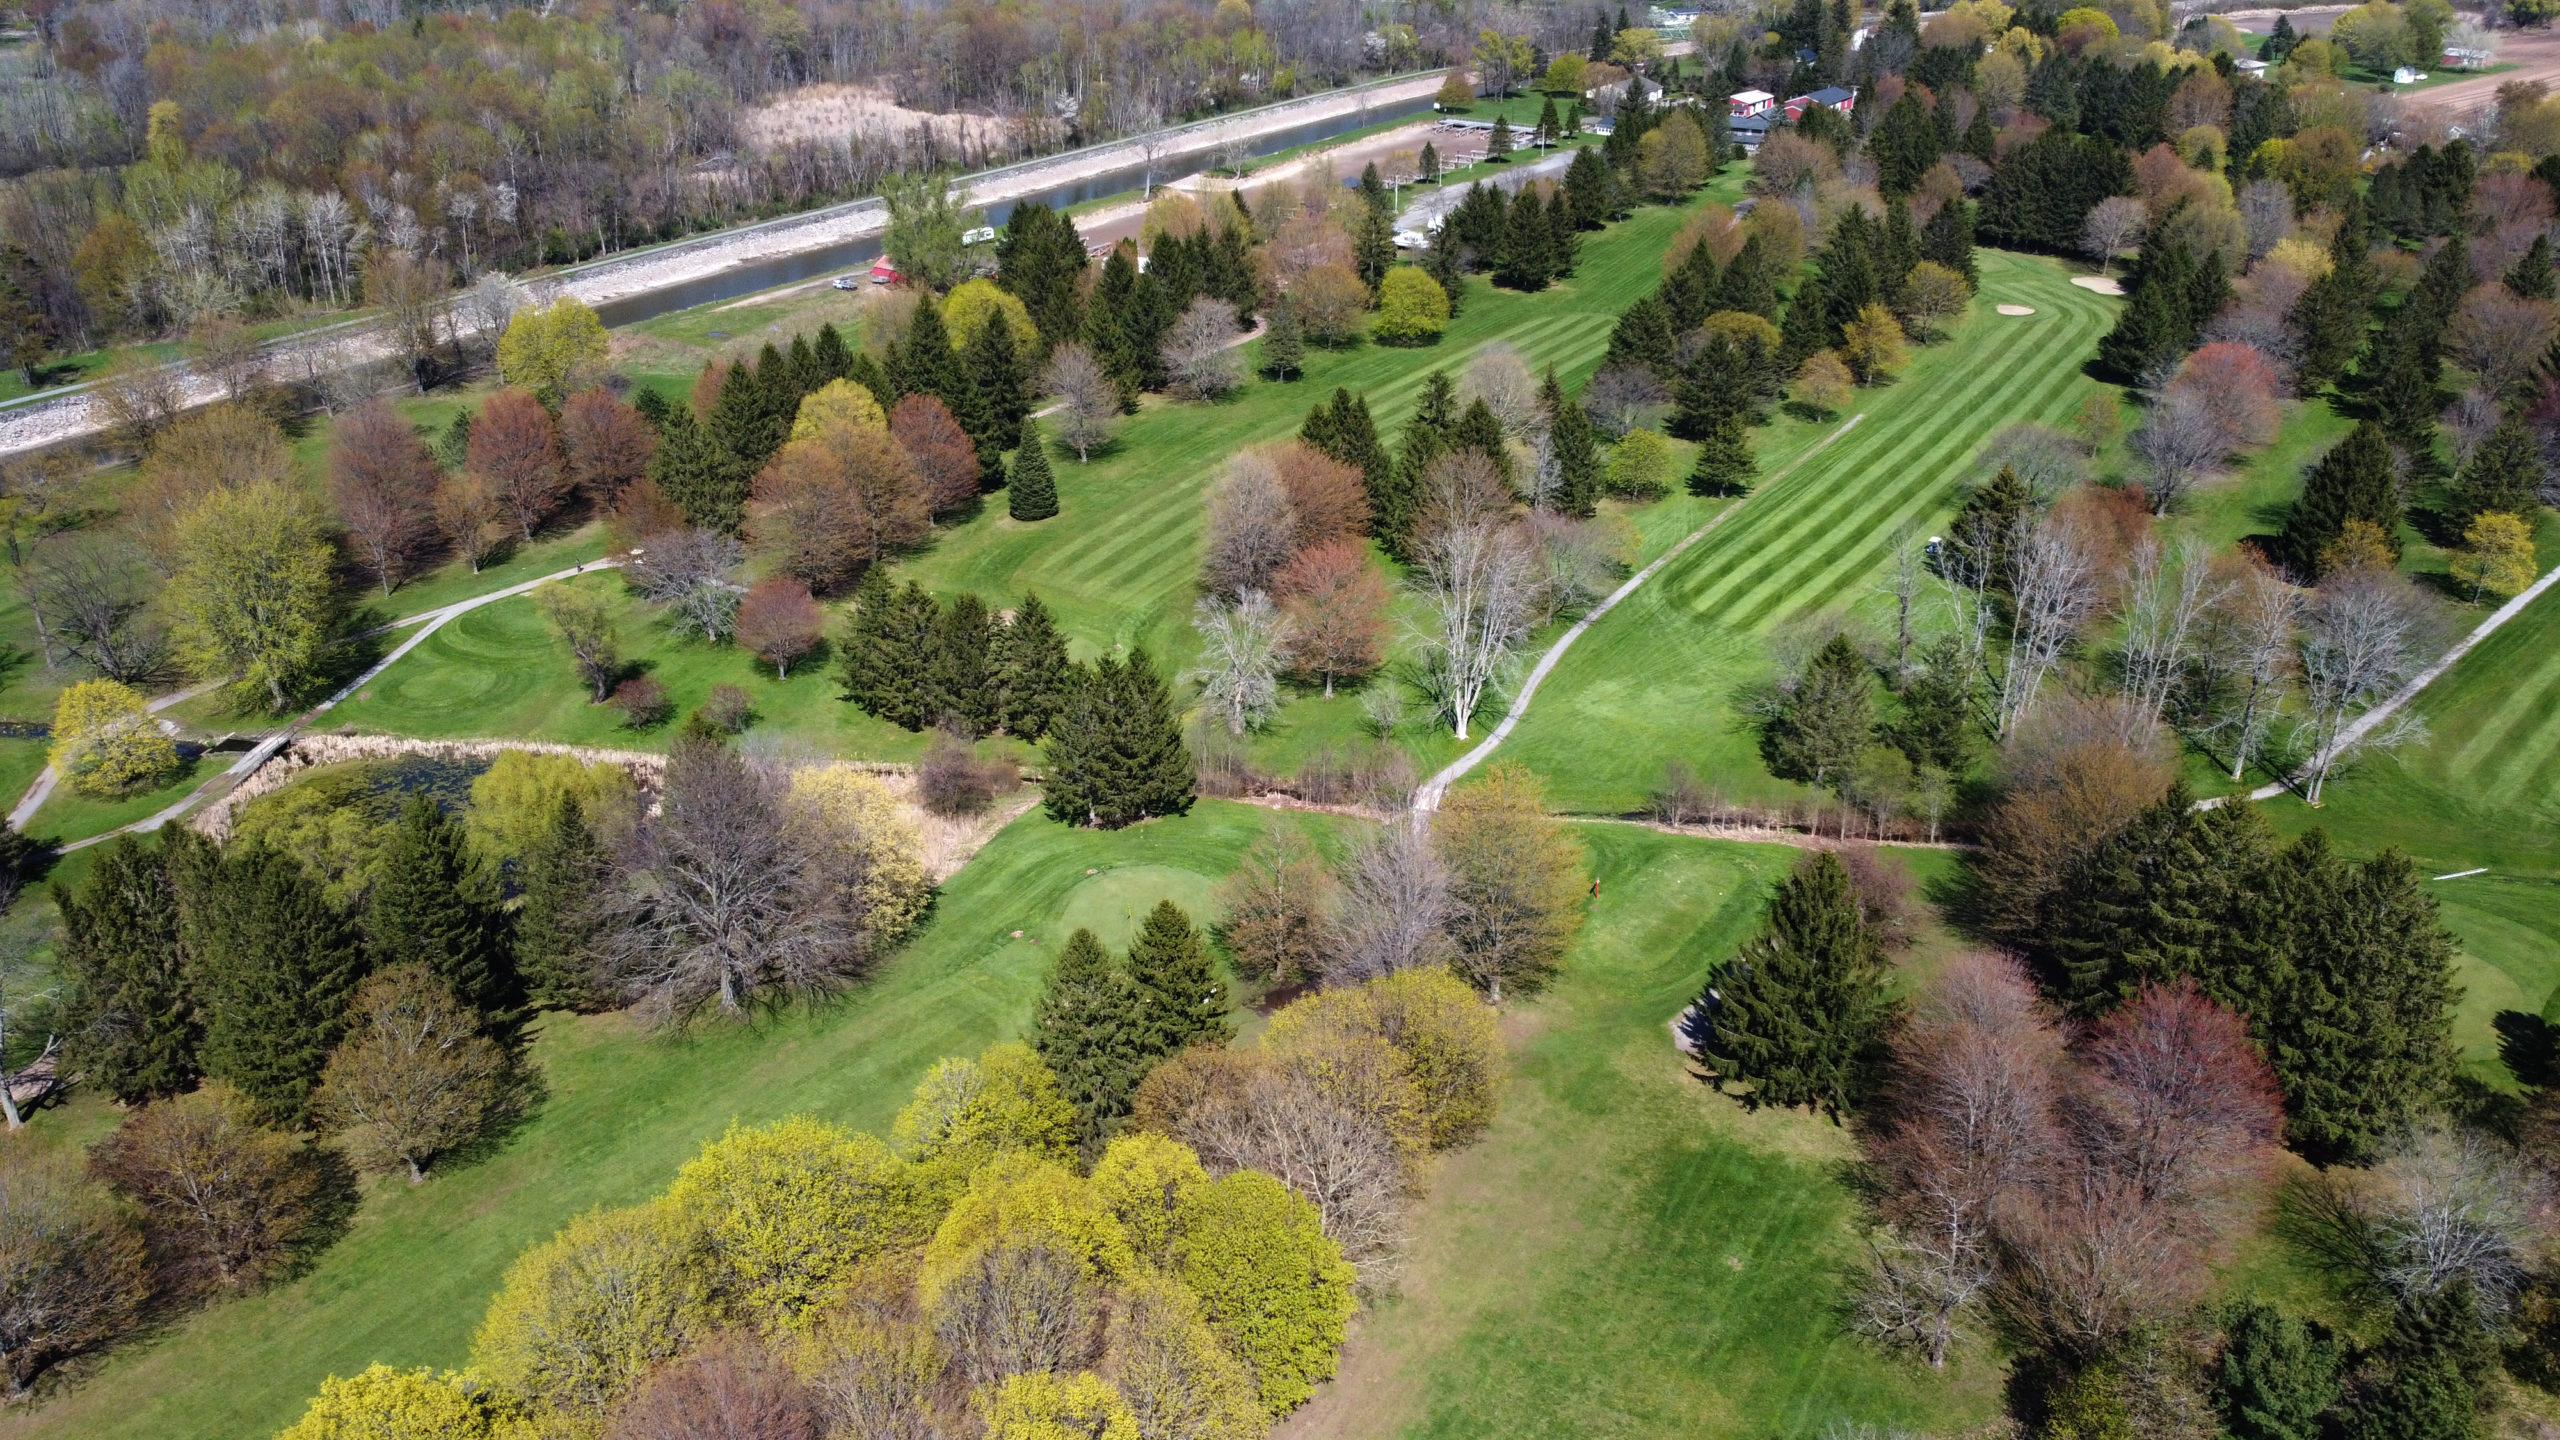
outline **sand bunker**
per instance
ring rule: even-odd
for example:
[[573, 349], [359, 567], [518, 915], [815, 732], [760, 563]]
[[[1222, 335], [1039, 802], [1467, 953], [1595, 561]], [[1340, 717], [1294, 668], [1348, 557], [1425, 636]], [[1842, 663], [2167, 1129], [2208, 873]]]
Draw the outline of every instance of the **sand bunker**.
[[2071, 284], [2097, 293], [2108, 295], [2120, 295], [2124, 293], [2120, 284], [2114, 278], [2103, 276], [2081, 276], [2071, 278]]
[[2030, 316], [2036, 313], [2032, 307], [2014, 304], [2000, 304], [1995, 307], [1998, 314], [2005, 316]]

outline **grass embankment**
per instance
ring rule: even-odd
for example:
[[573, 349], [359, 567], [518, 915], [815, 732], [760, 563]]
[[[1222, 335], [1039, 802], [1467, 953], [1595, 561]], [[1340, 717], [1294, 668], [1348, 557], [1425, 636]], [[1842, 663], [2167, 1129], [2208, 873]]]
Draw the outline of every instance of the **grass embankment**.
[[[1136, 917], [1168, 894], [1205, 920], [1209, 890], [1268, 823], [1325, 827], [1330, 820], [1208, 802], [1187, 818], [1109, 834], [1057, 826], [1034, 813], [1003, 832], [943, 890], [927, 929], [872, 981], [836, 1002], [768, 1017], [752, 1026], [709, 1025], [682, 1042], [644, 1038], [622, 1016], [546, 1018], [534, 1051], [551, 1093], [534, 1117], [488, 1161], [434, 1176], [419, 1189], [387, 1182], [369, 1187], [352, 1229], [295, 1283], [199, 1313], [107, 1360], [93, 1376], [31, 1409], [0, 1416], [0, 1436], [156, 1440], [261, 1440], [292, 1420], [326, 1373], [352, 1373], [371, 1361], [456, 1366], [466, 1358], [469, 1335], [511, 1258], [589, 1206], [630, 1204], [663, 1190], [679, 1164], [734, 1120], [756, 1123], [799, 1112], [880, 1131], [932, 1061], [1019, 1034], [1055, 949], [1072, 925], [1093, 925], [1111, 943], [1125, 944]], [[0, 1144], [51, 1143], [103, 1129], [105, 1105], [90, 1096]]]
[[[2019, 420], [2063, 421], [2092, 386], [2079, 367], [2113, 319], [2117, 302], [2070, 285], [2065, 269], [2052, 261], [1980, 250], [1981, 292], [1951, 342], [1918, 349], [1911, 367], [1892, 386], [1857, 392], [1850, 411], [1866, 418], [1791, 474], [1752, 495], [1733, 515], [1593, 628], [1556, 669], [1501, 754], [1547, 775], [1555, 803], [1574, 811], [1616, 813], [1637, 808], [1670, 759], [1683, 759], [1735, 801], [1777, 801], [1804, 793], [1767, 775], [1742, 706], [1751, 686], [1770, 679], [1769, 635], [1790, 621], [1827, 612], [1878, 614], [1887, 602], [1877, 591], [1897, 527], [1941, 528], [1973, 476], [1975, 451], [1996, 431]], [[1998, 303], [2029, 304], [2032, 317], [1999, 316]], [[1763, 450], [1764, 475], [1784, 463]]]
[[1836, 1308], [1840, 1273], [1856, 1259], [1852, 1206], [1838, 1168], [1855, 1153], [1847, 1134], [1801, 1112], [1751, 1114], [1690, 1077], [1665, 1026], [1758, 922], [1768, 886], [1793, 862], [1794, 851], [1674, 837], [1627, 825], [1578, 826], [1603, 890], [1554, 993], [1509, 1016], [1515, 1066], [1500, 1118], [1485, 1141], [1443, 1163], [1418, 1217], [1420, 1238], [1402, 1294], [1371, 1314], [1356, 1334], [1343, 1379], [1281, 1432], [1290, 1438], [1395, 1436], [1479, 1440], [1550, 1435], [1728, 1437], [1816, 1434], [1854, 1423], [1893, 1432], [1957, 1433], [1997, 1415], [2000, 1366], [1977, 1355], [1962, 1356], [1943, 1377], [1901, 1364], [1844, 1333]]

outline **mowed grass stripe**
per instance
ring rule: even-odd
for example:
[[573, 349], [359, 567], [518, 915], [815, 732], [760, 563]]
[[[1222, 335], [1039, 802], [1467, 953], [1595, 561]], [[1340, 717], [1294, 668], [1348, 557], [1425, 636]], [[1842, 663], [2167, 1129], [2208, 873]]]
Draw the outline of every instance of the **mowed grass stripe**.
[[2487, 771], [2503, 771], [2509, 766], [2498, 757], [2520, 725], [2548, 722], [2560, 700], [2560, 650], [2554, 650], [2537, 661], [2531, 670], [2519, 673], [2514, 667], [2523, 657], [2521, 643], [2499, 644], [2513, 632], [2503, 631], [2459, 663], [2458, 670], [2508, 677], [2499, 692], [2503, 698], [2478, 723], [2469, 736], [2447, 759], [2446, 772], [2457, 779], [2476, 779]]
[[[1841, 492], [1862, 498], [1852, 513], [1838, 516], [1830, 533], [1839, 537], [1824, 549], [1799, 548], [1784, 567], [1765, 576], [1744, 601], [1731, 623], [1748, 630], [1764, 630], [1782, 610], [1808, 609], [1830, 600], [1884, 561], [1893, 528], [1921, 514], [1952, 506], [1966, 466], [1984, 438], [1940, 423], [1920, 432], [1914, 416], [1911, 437], [1878, 463], [1880, 469], [1901, 465], [1910, 480], [1900, 487]], [[2062, 400], [2081, 389], [2080, 377], [2070, 368], [2057, 367], [2007, 415], [2009, 421], [2044, 420], [2060, 409]], [[2042, 359], [2057, 353], [2058, 346], [2043, 345], [2025, 353], [2024, 360]], [[1927, 440], [1918, 455], [1898, 459], [1914, 440]], [[2094, 332], [2054, 330], [2056, 335], [2073, 334], [2094, 342]]]
[[[1982, 437], [1947, 422], [1971, 414], [1974, 401], [2009, 384], [2015, 374], [2052, 353], [2023, 334], [2015, 339], [2004, 337], [1991, 360], [1976, 368], [1957, 394], [1907, 402], [1881, 418], [1873, 414], [1846, 442], [1807, 466], [1780, 505], [1746, 512], [1717, 549], [1753, 548], [1752, 562], [1718, 572], [1698, 573], [1702, 567], [1685, 556], [1680, 567], [1693, 571], [1680, 586], [1692, 613], [1703, 612], [1742, 585], [1760, 588], [1781, 582], [1815, 562], [1815, 553], [1798, 541], [1815, 534], [1838, 535], [1843, 526], [1882, 508], [1906, 505], [1938, 479], [1924, 464], [1903, 470], [1903, 483], [1860, 491], [1841, 483], [1862, 473], [1893, 474], [1892, 464], [1922, 446], [1929, 454], [1960, 444], [1968, 456]], [[1838, 487], [1822, 503], [1804, 503], [1803, 493], [1828, 484]], [[1754, 622], [1736, 617], [1734, 623], [1747, 628]]]

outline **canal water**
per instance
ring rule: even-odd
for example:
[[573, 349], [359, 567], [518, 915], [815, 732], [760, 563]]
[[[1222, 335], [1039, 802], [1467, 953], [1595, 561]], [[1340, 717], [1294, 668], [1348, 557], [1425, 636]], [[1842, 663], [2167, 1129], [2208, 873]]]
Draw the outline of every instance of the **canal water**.
[[[738, 298], [772, 288], [839, 272], [865, 270], [881, 253], [881, 237], [874, 235], [807, 251], [749, 261], [691, 280], [599, 305], [598, 314], [608, 327], [622, 327], [682, 309]], [[1425, 113], [1432, 108], [1430, 95], [1404, 102], [1384, 103], [1273, 132], [1244, 147], [1248, 158], [1258, 158], [1329, 139], [1355, 129]], [[1043, 193], [985, 205], [986, 224], [1002, 226], [1016, 205], [1031, 199], [1058, 208], [1139, 189], [1149, 170], [1143, 162], [1091, 176]], [[1157, 184], [1187, 178], [1207, 168], [1220, 152], [1206, 147], [1196, 152], [1158, 157], [1152, 169]]]

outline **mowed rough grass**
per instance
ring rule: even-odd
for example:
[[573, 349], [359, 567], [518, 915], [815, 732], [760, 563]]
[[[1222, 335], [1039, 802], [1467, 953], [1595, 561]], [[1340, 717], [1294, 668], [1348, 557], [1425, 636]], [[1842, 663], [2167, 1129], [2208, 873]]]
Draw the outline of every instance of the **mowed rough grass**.
[[[1125, 943], [1125, 916], [1167, 896], [1197, 908], [1250, 842], [1273, 823], [1321, 831], [1336, 821], [1211, 802], [1184, 818], [1107, 833], [1058, 826], [1034, 812], [1005, 830], [944, 888], [926, 930], [873, 979], [836, 1001], [766, 1017], [752, 1026], [711, 1024], [680, 1040], [646, 1038], [621, 1017], [546, 1017], [533, 1053], [551, 1093], [534, 1117], [489, 1160], [432, 1176], [424, 1186], [369, 1184], [352, 1229], [297, 1282], [185, 1317], [159, 1336], [119, 1351], [77, 1384], [50, 1390], [41, 1404], [0, 1414], [0, 1436], [152, 1440], [262, 1440], [296, 1418], [324, 1375], [355, 1373], [367, 1364], [460, 1366], [472, 1331], [512, 1258], [588, 1207], [632, 1204], [664, 1189], [682, 1162], [734, 1121], [756, 1124], [799, 1112], [881, 1132], [932, 1061], [1017, 1036], [1069, 924], [1093, 924]], [[0, 1165], [15, 1144], [50, 1145], [61, 1131], [94, 1134], [103, 1108], [87, 1102], [0, 1141]]]
[[1291, 1440], [1395, 1436], [1418, 1440], [1498, 1440], [1502, 1437], [1811, 1437], [1853, 1423], [1891, 1432], [1956, 1433], [1998, 1414], [1999, 1364], [1966, 1352], [1941, 1375], [1891, 1359], [1845, 1332], [1836, 1304], [1859, 1247], [1840, 1168], [1855, 1152], [1846, 1133], [1801, 1112], [1752, 1114], [1690, 1077], [1667, 1024], [1758, 923], [1770, 888], [1797, 852], [1666, 835], [1631, 825], [1577, 826], [1602, 889], [1554, 992], [1507, 1015], [1515, 1057], [1501, 1115], [1485, 1141], [1442, 1162], [1417, 1219], [1420, 1238], [1401, 1295], [1366, 1316], [1355, 1334], [1342, 1380], [1280, 1431]]
[[[1499, 756], [1529, 765], [1548, 779], [1554, 801], [1567, 810], [1614, 813], [1634, 809], [1675, 757], [1732, 800], [1775, 801], [1801, 792], [1766, 774], [1741, 704], [1749, 686], [1771, 677], [1767, 643], [1773, 630], [1798, 617], [1879, 607], [1879, 586], [1897, 527], [1941, 528], [1973, 476], [1975, 451], [1996, 431], [2018, 421], [2062, 422], [2093, 385], [2081, 368], [2112, 321], [2117, 302], [2067, 284], [2068, 271], [2050, 260], [1981, 250], [1982, 291], [1954, 339], [1916, 351], [1914, 362], [1895, 384], [1858, 392], [1851, 411], [1864, 419], [1796, 470], [1754, 494], [1716, 529], [1593, 627], [1551, 675]], [[2032, 317], [1998, 316], [1996, 303], [2030, 304]], [[1762, 474], [1775, 473], [1785, 461], [1762, 455]]]

